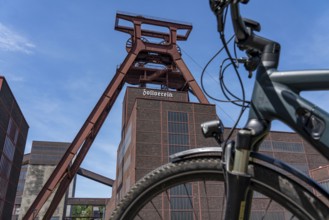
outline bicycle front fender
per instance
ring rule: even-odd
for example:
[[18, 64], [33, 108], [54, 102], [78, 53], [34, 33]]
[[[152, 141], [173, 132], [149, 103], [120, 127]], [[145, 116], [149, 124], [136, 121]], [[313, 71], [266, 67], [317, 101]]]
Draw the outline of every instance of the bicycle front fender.
[[199, 157], [208, 156], [216, 156], [221, 157], [223, 152], [222, 147], [205, 147], [203, 148], [197, 148], [184, 151], [173, 154], [169, 156], [170, 161], [173, 162], [177, 162], [187, 159]]

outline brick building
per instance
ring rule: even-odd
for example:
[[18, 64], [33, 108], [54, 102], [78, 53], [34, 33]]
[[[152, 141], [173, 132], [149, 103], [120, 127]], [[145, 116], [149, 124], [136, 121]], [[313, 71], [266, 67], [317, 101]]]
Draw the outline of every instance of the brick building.
[[127, 88], [125, 96], [123, 106], [122, 139], [118, 149], [117, 166], [117, 177], [113, 187], [112, 198], [107, 208], [108, 213], [113, 207], [139, 178], [160, 165], [168, 162], [168, 155], [185, 149], [203, 146], [216, 146], [215, 140], [205, 140], [200, 131], [200, 123], [217, 118], [214, 104], [210, 105], [195, 103], [189, 103], [188, 92], [178, 92], [139, 88]]
[[27, 136], [29, 127], [21, 111], [17, 102], [4, 77], [0, 76], [0, 187], [0, 219], [11, 219], [12, 212], [14, 205], [17, 185], [19, 180], [19, 176], [21, 168]]
[[[211, 139], [204, 139], [200, 130], [200, 124], [205, 121], [212, 120], [217, 118], [215, 106], [210, 104], [202, 104], [189, 102], [188, 92], [178, 92], [139, 88], [128, 88], [125, 95], [123, 106], [122, 139], [118, 149], [117, 158], [117, 174], [115, 183], [113, 187], [112, 197], [107, 207], [107, 218], [115, 205], [125, 194], [135, 182], [147, 173], [163, 164], [168, 162], [168, 155], [184, 150], [198, 147], [209, 146], [217, 146], [217, 143]], [[260, 148], [262, 152], [279, 159], [285, 161], [309, 175], [309, 170], [314, 169], [329, 163], [325, 158], [321, 156], [307, 143], [295, 133], [281, 132], [271, 132]], [[189, 207], [189, 204], [184, 204], [181, 192], [176, 195], [174, 191], [170, 191], [171, 204], [177, 204], [166, 209], [168, 219], [192, 219], [195, 214]], [[252, 211], [253, 219], [261, 219], [264, 212], [264, 207], [268, 203], [268, 199], [259, 194], [255, 194], [256, 201]], [[279, 205], [271, 205], [268, 216], [272, 219], [290, 219], [291, 215], [287, 214]], [[209, 215], [216, 218], [221, 215], [221, 207], [215, 207]], [[193, 194], [199, 194], [198, 190], [198, 186], [189, 186]], [[193, 203], [198, 204], [202, 203], [200, 195], [193, 198]], [[214, 197], [221, 199], [224, 196], [216, 189]], [[197, 211], [203, 220], [202, 208]], [[212, 187], [217, 188], [222, 186], [213, 185]], [[166, 206], [162, 202], [162, 207]], [[163, 201], [160, 197], [159, 202]], [[179, 202], [184, 205], [178, 205]]]
[[168, 162], [168, 155], [185, 149], [203, 146], [217, 146], [213, 140], [205, 141], [200, 131], [200, 123], [216, 118], [215, 106], [196, 103], [190, 103], [186, 92], [171, 92], [138, 88], [128, 88], [126, 92], [123, 108], [123, 127], [122, 140], [118, 149], [117, 168], [117, 176], [114, 191], [118, 200], [127, 192], [134, 183], [148, 172], [161, 165]]

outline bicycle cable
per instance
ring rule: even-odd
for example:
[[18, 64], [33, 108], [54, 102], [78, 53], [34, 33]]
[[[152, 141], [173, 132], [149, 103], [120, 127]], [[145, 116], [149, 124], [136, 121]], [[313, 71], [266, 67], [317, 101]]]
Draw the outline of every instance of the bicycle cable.
[[[232, 56], [228, 47], [228, 45], [232, 40], [235, 36], [234, 34], [227, 42], [224, 33], [228, 9], [226, 7], [223, 17], [223, 29], [219, 32], [220, 36], [223, 46], [207, 63], [204, 68], [201, 74], [201, 85], [202, 89], [207, 96], [211, 99], [220, 102], [228, 102], [233, 104], [241, 108], [239, 115], [233, 126], [230, 131], [224, 143], [226, 144], [231, 137], [238, 124], [241, 119], [243, 114], [248, 107], [249, 109], [250, 102], [246, 100], [245, 95], [245, 91], [243, 83], [240, 75], [238, 70], [236, 44], [234, 44], [234, 50], [235, 60]], [[228, 59], [230, 62], [230, 64], [227, 64], [223, 69], [221, 65], [219, 81], [221, 89], [226, 99], [226, 100], [219, 99], [212, 96], [207, 92], [204, 86], [203, 81], [204, 75], [206, 70], [210, 64], [224, 49], [228, 57], [222, 62], [222, 66]], [[229, 90], [225, 84], [224, 80], [224, 73], [227, 68], [232, 65], [235, 73], [238, 79], [241, 89], [242, 94], [242, 98], [240, 98], [234, 94]], [[232, 96], [236, 100], [232, 100], [228, 95], [228, 94]]]
[[[206, 70], [212, 61], [224, 50], [224, 46], [219, 50], [215, 53], [215, 54], [207, 63], [203, 69], [201, 75], [201, 87], [204, 93], [211, 99], [215, 101], [222, 102], [240, 102], [242, 101], [238, 99], [236, 100], [224, 100], [216, 98], [209, 94], [205, 88], [203, 83], [204, 77]], [[233, 35], [228, 41], [228, 43], [234, 39], [235, 35]]]
[[[226, 99], [230, 101], [236, 105], [240, 107], [242, 107], [244, 106], [238, 103], [234, 100], [231, 100], [231, 97], [230, 99], [229, 95], [236, 99], [240, 102], [241, 102], [240, 98], [239, 98], [229, 90], [225, 83], [224, 78], [224, 74], [227, 68], [234, 64], [231, 63], [227, 64], [223, 69], [223, 64], [228, 60], [230, 59], [228, 58], [226, 58], [222, 63], [221, 67], [220, 65], [219, 78], [221, 89], [221, 90], [226, 98]], [[245, 102], [249, 104], [249, 101], [247, 101]]]

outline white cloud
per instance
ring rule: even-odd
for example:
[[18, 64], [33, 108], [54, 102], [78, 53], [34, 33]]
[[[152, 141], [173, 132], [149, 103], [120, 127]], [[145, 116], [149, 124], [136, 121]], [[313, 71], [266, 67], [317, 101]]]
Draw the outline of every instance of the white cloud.
[[22, 36], [21, 36], [8, 28], [4, 24], [0, 23], [0, 50], [7, 51], [17, 52], [21, 52], [27, 54], [31, 54], [35, 45], [31, 42]]

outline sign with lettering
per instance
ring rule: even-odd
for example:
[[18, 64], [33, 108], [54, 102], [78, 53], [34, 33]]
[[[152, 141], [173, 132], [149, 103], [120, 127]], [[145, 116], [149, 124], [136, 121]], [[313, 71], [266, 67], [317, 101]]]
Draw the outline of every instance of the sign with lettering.
[[144, 89], [143, 92], [143, 96], [152, 96], [163, 97], [167, 97], [171, 98], [173, 97], [173, 93], [171, 92], [165, 91], [149, 90]]

